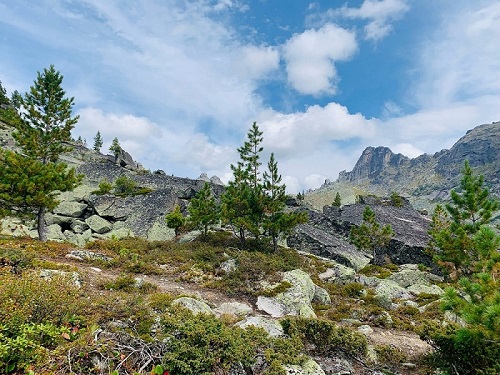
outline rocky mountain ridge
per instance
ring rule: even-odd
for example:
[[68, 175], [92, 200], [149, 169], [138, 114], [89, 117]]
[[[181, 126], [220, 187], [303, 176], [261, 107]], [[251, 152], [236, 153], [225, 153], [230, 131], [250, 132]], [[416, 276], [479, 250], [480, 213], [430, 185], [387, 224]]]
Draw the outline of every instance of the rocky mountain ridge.
[[500, 122], [494, 122], [490, 124], [484, 124], [471, 129], [448, 150], [442, 150], [432, 155], [424, 154], [418, 157], [411, 159], [401, 154], [396, 154], [386, 147], [369, 147], [365, 149], [351, 172], [341, 171], [336, 182], [327, 182], [319, 189], [306, 193], [305, 201], [317, 209], [321, 209], [324, 205], [331, 204], [335, 196], [336, 192], [340, 192], [343, 203], [353, 203], [356, 195], [371, 194], [386, 196], [393, 192], [406, 196], [416, 209], [428, 209], [432, 206], [432, 202], [440, 201], [448, 198], [450, 190], [458, 185], [464, 161], [468, 160], [476, 172], [484, 175], [486, 183], [493, 195], [500, 197]]

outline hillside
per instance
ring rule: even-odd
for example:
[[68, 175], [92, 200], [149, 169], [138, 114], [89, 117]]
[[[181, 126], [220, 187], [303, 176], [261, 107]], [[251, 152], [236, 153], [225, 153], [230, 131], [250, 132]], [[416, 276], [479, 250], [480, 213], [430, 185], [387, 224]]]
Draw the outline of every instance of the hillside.
[[316, 190], [306, 193], [304, 200], [318, 210], [334, 201], [336, 192], [339, 192], [343, 203], [353, 203], [356, 195], [369, 194], [375, 194], [381, 196], [387, 196], [394, 192], [407, 197], [416, 209], [429, 209], [434, 203], [449, 198], [449, 191], [458, 185], [460, 172], [463, 166], [464, 160], [468, 160], [476, 172], [483, 175], [491, 193], [500, 198], [500, 122], [496, 122], [478, 126], [468, 132], [454, 144], [450, 150], [442, 150], [432, 155], [425, 154], [415, 158], [411, 159], [401, 154], [394, 154], [388, 147], [369, 147], [364, 150], [351, 172], [342, 171], [335, 182], [328, 183]]

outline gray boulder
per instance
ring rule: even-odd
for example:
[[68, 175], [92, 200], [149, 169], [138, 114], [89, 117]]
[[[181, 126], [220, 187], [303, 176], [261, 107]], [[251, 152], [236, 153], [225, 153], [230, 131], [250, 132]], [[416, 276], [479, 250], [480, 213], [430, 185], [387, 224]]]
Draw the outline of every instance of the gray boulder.
[[214, 314], [214, 313], [208, 304], [202, 301], [193, 298], [187, 297], [182, 297], [175, 299], [172, 303], [173, 306], [179, 305], [189, 310], [194, 314]]
[[416, 284], [408, 287], [407, 290], [410, 293], [416, 296], [423, 293], [433, 295], [441, 296], [444, 294], [444, 290], [438, 286], [436, 285], [426, 285]]
[[113, 225], [108, 221], [97, 215], [92, 215], [92, 216], [86, 219], [85, 222], [90, 228], [93, 232], [100, 234], [102, 234], [110, 231], [113, 227]]
[[252, 307], [245, 303], [235, 302], [230, 302], [226, 303], [223, 303], [213, 311], [219, 316], [224, 315], [232, 315], [237, 317], [250, 315], [253, 311]]
[[284, 335], [284, 331], [282, 326], [277, 320], [264, 317], [260, 316], [253, 316], [235, 324], [236, 327], [245, 328], [251, 325], [263, 329], [267, 332], [270, 337], [278, 337]]
[[53, 224], [46, 227], [46, 231], [47, 239], [57, 241], [65, 241], [66, 237], [63, 233], [61, 228], [62, 227], [57, 224]]
[[404, 288], [408, 287], [412, 285], [430, 285], [431, 281], [441, 281], [441, 278], [428, 272], [421, 271], [417, 269], [409, 269], [408, 267], [396, 273], [391, 274], [388, 279], [394, 281]]
[[317, 362], [310, 358], [300, 365], [290, 365], [284, 366], [286, 371], [287, 375], [325, 375], [325, 373]]
[[72, 217], [76, 218], [81, 217], [87, 208], [87, 204], [75, 202], [73, 201], [62, 201], [53, 211], [53, 213], [59, 215]]

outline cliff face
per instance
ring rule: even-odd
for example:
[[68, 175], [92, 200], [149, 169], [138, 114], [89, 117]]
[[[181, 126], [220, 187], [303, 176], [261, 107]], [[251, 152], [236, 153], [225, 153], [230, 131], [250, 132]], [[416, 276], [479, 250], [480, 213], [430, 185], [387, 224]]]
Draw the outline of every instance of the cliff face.
[[367, 194], [388, 195], [394, 191], [408, 197], [416, 208], [430, 208], [433, 201], [449, 198], [449, 191], [458, 185], [460, 178], [460, 173], [465, 160], [469, 160], [476, 173], [483, 174], [491, 193], [500, 197], [500, 122], [493, 123], [481, 125], [471, 130], [454, 144], [450, 150], [443, 150], [432, 155], [425, 154], [416, 158], [410, 159], [400, 154], [394, 154], [388, 147], [368, 147], [363, 152], [352, 171], [348, 172], [344, 171], [339, 174], [338, 180], [332, 183], [326, 184], [317, 190], [306, 194], [306, 201], [318, 209], [327, 204], [331, 204], [337, 191], [340, 192], [343, 203], [352, 203], [357, 194]]

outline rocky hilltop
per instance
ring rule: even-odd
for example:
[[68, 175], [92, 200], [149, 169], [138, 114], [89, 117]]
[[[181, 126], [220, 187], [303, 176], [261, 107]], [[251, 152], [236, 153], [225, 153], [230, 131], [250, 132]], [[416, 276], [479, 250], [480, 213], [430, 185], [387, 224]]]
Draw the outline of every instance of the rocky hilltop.
[[454, 144], [450, 150], [442, 150], [432, 155], [424, 154], [416, 158], [411, 159], [401, 154], [396, 154], [386, 147], [369, 147], [365, 149], [352, 170], [340, 172], [338, 179], [334, 182], [325, 183], [320, 189], [307, 193], [305, 198], [307, 202], [317, 209], [321, 209], [324, 205], [331, 204], [337, 191], [340, 193], [343, 203], [353, 203], [356, 195], [366, 194], [389, 195], [392, 191], [407, 197], [415, 208], [422, 209], [432, 207], [433, 202], [448, 199], [450, 190], [458, 185], [460, 174], [464, 161], [468, 160], [476, 172], [484, 175], [486, 183], [493, 195], [500, 196], [500, 122], [495, 122], [478, 126], [468, 132]]

